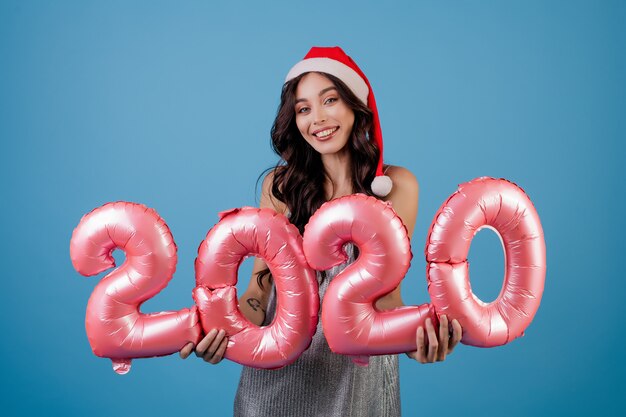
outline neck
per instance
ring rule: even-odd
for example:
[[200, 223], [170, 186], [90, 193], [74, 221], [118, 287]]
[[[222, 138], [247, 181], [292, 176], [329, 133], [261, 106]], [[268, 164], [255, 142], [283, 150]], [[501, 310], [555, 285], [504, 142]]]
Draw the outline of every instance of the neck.
[[345, 149], [341, 152], [321, 156], [322, 161], [327, 177], [325, 185], [326, 196], [328, 200], [346, 195], [352, 194], [352, 180], [351, 157], [349, 151]]

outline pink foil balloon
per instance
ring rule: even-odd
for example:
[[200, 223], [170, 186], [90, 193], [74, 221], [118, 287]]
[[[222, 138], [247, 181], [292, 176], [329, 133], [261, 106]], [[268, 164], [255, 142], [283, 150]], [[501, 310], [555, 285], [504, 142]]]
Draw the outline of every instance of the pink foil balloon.
[[[544, 286], [546, 267], [545, 241], [538, 215], [531, 201], [521, 188], [506, 180], [482, 177], [460, 185], [457, 190], [439, 209], [430, 227], [425, 252], [427, 263], [428, 289], [438, 314], [447, 314], [450, 319], [457, 318], [463, 329], [462, 343], [482, 347], [491, 347], [505, 344], [521, 335], [532, 320], [539, 306]], [[469, 265], [467, 258], [472, 240], [478, 231], [485, 227], [493, 229], [501, 238], [505, 254], [505, 274], [503, 287], [498, 297], [492, 303], [484, 303], [472, 293], [469, 278]]]
[[[229, 339], [225, 354], [226, 358], [247, 366], [270, 369], [281, 367], [293, 362], [310, 345], [318, 320], [319, 303], [317, 282], [314, 272], [308, 265], [302, 251], [302, 239], [298, 230], [286, 217], [270, 209], [259, 209], [248, 207], [220, 213], [220, 222], [211, 229], [200, 246], [195, 265], [197, 286], [193, 294], [199, 309], [203, 328], [207, 333], [212, 329], [224, 329]], [[248, 255], [257, 255], [264, 259], [271, 271], [276, 288], [277, 308], [273, 322], [269, 326], [260, 327], [249, 322], [238, 309], [236, 289], [238, 267]]]
[[409, 268], [411, 257], [410, 244], [406, 228], [389, 203], [361, 194], [357, 194], [330, 201], [321, 206], [311, 218], [305, 228], [303, 248], [310, 266], [318, 270], [325, 270], [342, 263], [348, 259], [342, 247], [349, 242], [355, 243], [360, 252], [357, 260], [340, 273], [330, 282], [322, 304], [322, 322], [325, 335], [331, 349], [337, 353], [355, 355], [389, 354], [416, 350], [416, 331], [419, 326], [424, 326], [428, 316], [437, 324], [433, 307], [429, 304], [402, 307], [386, 311], [378, 311], [373, 304], [377, 299], [393, 290], [399, 285]]
[[131, 359], [167, 355], [178, 351], [188, 342], [199, 342], [201, 331], [196, 308], [146, 314], [139, 312], [140, 305], [165, 288], [173, 275], [177, 263], [176, 246], [168, 227], [155, 211], [139, 204], [124, 202], [107, 203], [85, 215], [73, 233], [70, 244], [70, 255], [74, 267], [81, 275], [92, 276], [115, 266], [115, 261], [111, 254], [115, 248], [125, 251], [126, 259], [122, 266], [112, 271], [99, 282], [88, 301], [86, 317], [86, 331], [92, 350], [97, 356], [111, 358], [116, 373], [125, 374], [130, 370]]

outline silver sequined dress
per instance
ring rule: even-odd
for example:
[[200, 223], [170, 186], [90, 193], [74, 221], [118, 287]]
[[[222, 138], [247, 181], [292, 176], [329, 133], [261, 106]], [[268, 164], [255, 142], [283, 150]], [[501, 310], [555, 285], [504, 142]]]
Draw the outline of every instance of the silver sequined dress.
[[[374, 356], [370, 357], [370, 364], [366, 367], [355, 365], [350, 357], [332, 353], [324, 337], [320, 319], [310, 347], [292, 364], [276, 370], [264, 370], [247, 367], [243, 367], [234, 405], [234, 416], [267, 416], [277, 417], [286, 416], [296, 416], [301, 417], [312, 416], [337, 417], [356, 416], [400, 416], [398, 356], [394, 355]], [[347, 262], [326, 271], [326, 278], [320, 283], [319, 294], [322, 301], [329, 281], [354, 260], [354, 255]], [[275, 295], [272, 290], [264, 325], [270, 324], [275, 313]], [[349, 244], [346, 248], [347, 253], [353, 253], [353, 247]], [[321, 279], [321, 274], [317, 273], [318, 283]]]

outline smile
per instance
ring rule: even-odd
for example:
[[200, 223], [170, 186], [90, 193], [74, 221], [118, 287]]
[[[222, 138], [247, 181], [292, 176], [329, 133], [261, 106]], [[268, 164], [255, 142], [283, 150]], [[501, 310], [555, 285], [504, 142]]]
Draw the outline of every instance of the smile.
[[324, 140], [330, 138], [339, 128], [340, 127], [335, 127], [312, 133], [314, 134], [312, 135], [321, 140]]

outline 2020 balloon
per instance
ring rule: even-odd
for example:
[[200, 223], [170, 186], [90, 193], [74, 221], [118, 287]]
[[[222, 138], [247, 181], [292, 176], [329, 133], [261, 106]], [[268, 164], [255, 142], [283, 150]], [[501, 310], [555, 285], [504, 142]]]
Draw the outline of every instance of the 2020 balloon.
[[[316, 212], [305, 229], [303, 244], [297, 231], [284, 217], [269, 210], [246, 208], [225, 212], [200, 246], [196, 266], [197, 287], [194, 296], [201, 313], [196, 308], [144, 315], [139, 312], [140, 304], [160, 291], [171, 278], [176, 264], [176, 248], [168, 228], [154, 211], [133, 203], [110, 203], [84, 216], [72, 237], [70, 251], [75, 269], [85, 275], [94, 275], [115, 265], [110, 253], [118, 247], [128, 254], [124, 265], [103, 278], [92, 294], [87, 307], [86, 326], [91, 346], [96, 355], [111, 358], [118, 373], [128, 372], [131, 358], [163, 355], [176, 352], [188, 341], [197, 342], [201, 335], [198, 315], [205, 331], [218, 327], [226, 330], [230, 340], [225, 357], [250, 366], [274, 368], [293, 362], [310, 342], [318, 315], [317, 286], [311, 268], [326, 269], [344, 261], [343, 244], [354, 241], [360, 252], [358, 259], [333, 279], [326, 293], [322, 311], [322, 323], [329, 345], [335, 352], [353, 355], [387, 354], [415, 350], [415, 330], [430, 316], [434, 321], [439, 313], [458, 319], [464, 331], [462, 343], [484, 347], [502, 345], [521, 335], [533, 319], [541, 299], [546, 271], [544, 238], [538, 215], [524, 191], [509, 181], [482, 177], [464, 184], [441, 206], [431, 225], [426, 246], [427, 273], [432, 304], [402, 307], [391, 311], [377, 311], [373, 302], [397, 286], [408, 270], [411, 256], [406, 229], [390, 205], [372, 197], [353, 195], [328, 202]], [[248, 255], [259, 255], [267, 261], [276, 281], [278, 304], [277, 316], [271, 326], [260, 328], [248, 322], [238, 310], [234, 286], [238, 265]], [[466, 257], [472, 239], [483, 226], [493, 228], [501, 237], [505, 253], [506, 274], [502, 291], [496, 300], [488, 304], [481, 302], [471, 291]]]

